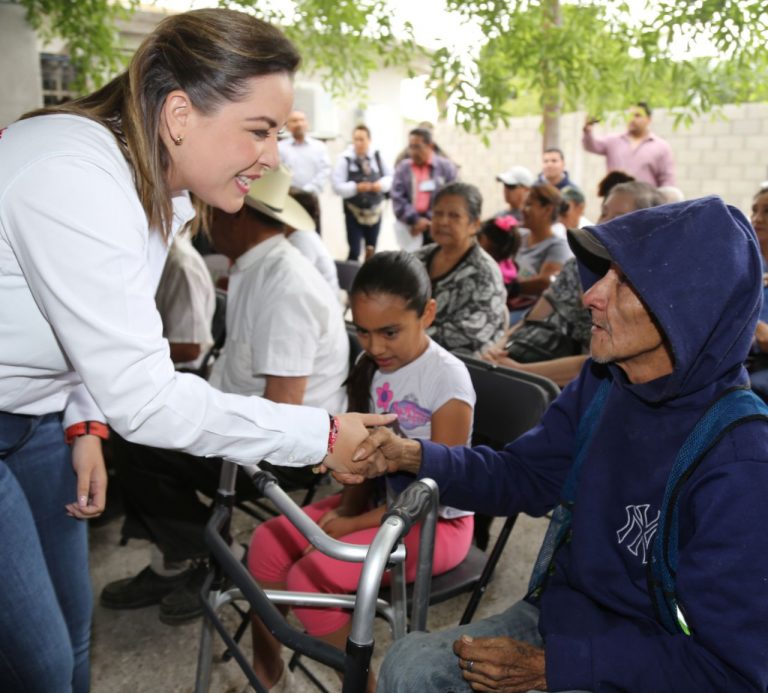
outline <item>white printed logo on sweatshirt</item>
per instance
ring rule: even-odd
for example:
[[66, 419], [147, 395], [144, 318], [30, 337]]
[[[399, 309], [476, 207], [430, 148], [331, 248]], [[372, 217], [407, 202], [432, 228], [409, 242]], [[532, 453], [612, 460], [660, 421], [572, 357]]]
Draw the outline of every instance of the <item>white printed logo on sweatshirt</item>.
[[647, 555], [649, 548], [657, 529], [660, 515], [660, 511], [657, 510], [655, 519], [649, 520], [648, 515], [650, 504], [628, 505], [625, 508], [627, 518], [626, 524], [617, 531], [618, 545], [626, 544], [626, 548], [635, 556], [641, 556], [643, 565], [647, 564]]

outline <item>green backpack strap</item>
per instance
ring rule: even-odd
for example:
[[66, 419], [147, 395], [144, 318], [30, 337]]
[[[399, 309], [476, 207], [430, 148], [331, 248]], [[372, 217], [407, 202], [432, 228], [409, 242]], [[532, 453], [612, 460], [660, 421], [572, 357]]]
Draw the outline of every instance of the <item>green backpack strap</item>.
[[697, 423], [680, 449], [668, 478], [648, 567], [649, 590], [658, 619], [668, 632], [690, 634], [690, 629], [676, 595], [675, 582], [678, 560], [678, 538], [679, 500], [682, 488], [711, 449], [733, 428], [745, 422], [756, 420], [768, 420], [768, 406], [749, 389], [740, 388], [727, 391], [713, 403]]

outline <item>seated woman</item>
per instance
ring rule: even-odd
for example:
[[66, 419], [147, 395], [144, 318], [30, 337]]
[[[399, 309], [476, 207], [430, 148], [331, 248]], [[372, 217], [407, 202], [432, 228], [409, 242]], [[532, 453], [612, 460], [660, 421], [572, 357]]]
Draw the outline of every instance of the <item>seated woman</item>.
[[519, 311], [533, 304], [537, 298], [551, 283], [571, 254], [566, 240], [555, 235], [552, 226], [556, 222], [563, 198], [555, 187], [545, 183], [540, 183], [531, 187], [523, 208], [523, 227], [521, 245], [516, 256], [518, 271], [518, 281], [509, 287], [510, 301], [510, 310]]
[[[426, 439], [450, 445], [466, 444], [470, 439], [475, 395], [465, 364], [427, 337], [427, 329], [435, 316], [436, 304], [432, 298], [429, 278], [420, 262], [408, 252], [376, 253], [359, 271], [350, 290], [352, 314], [363, 352], [348, 379], [349, 405], [355, 411], [397, 412], [400, 429], [409, 437]], [[264, 588], [309, 592], [344, 593], [356, 590], [362, 568], [361, 564], [340, 562], [314, 550], [288, 519], [279, 516], [255, 529], [248, 558], [250, 571]], [[383, 495], [373, 481], [361, 486], [346, 487], [343, 492], [307, 506], [304, 511], [330, 535], [353, 544], [370, 544], [378, 528], [386, 507], [376, 500]], [[455, 567], [466, 557], [473, 535], [473, 514], [441, 506], [436, 532], [433, 574], [438, 575]], [[254, 670], [271, 691], [292, 690], [280, 654], [281, 647], [258, 618], [253, 621]], [[310, 635], [319, 636], [343, 650], [350, 627], [350, 613], [337, 609], [297, 608], [293, 611]], [[406, 536], [406, 580], [415, 580], [420, 530], [418, 526]], [[369, 681], [369, 691], [373, 691], [374, 681]]]
[[480, 223], [482, 197], [476, 186], [457, 182], [446, 185], [436, 194], [433, 206], [431, 233], [434, 242], [417, 250], [415, 254], [425, 265], [432, 283], [432, 294], [437, 303], [437, 312], [433, 323], [428, 332], [429, 336], [448, 350], [472, 353], [486, 344], [501, 338], [508, 323], [508, 312], [506, 306], [506, 292], [498, 265], [478, 244], [476, 237]]

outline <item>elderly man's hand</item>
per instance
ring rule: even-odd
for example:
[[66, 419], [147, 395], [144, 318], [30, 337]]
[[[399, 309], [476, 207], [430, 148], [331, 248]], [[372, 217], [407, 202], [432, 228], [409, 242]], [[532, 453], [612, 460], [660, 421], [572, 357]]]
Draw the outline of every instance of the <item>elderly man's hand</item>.
[[499, 693], [521, 693], [532, 689], [546, 690], [545, 663], [545, 651], [509, 637], [485, 637], [473, 638], [465, 635], [455, 642], [453, 648], [464, 676], [473, 691], [495, 691]]

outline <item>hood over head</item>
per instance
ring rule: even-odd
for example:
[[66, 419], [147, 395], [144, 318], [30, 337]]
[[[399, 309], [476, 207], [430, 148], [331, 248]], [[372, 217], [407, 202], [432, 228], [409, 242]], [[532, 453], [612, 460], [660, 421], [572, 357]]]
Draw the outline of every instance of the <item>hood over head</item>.
[[762, 302], [762, 265], [758, 243], [750, 224], [739, 210], [724, 203], [719, 197], [710, 197], [640, 210], [576, 232], [569, 231], [569, 242], [578, 261], [585, 291], [604, 274], [612, 261], [616, 263], [636, 290], [670, 343], [674, 361], [673, 374], [633, 388], [647, 401], [662, 401], [695, 392], [738, 370], [748, 354]]

